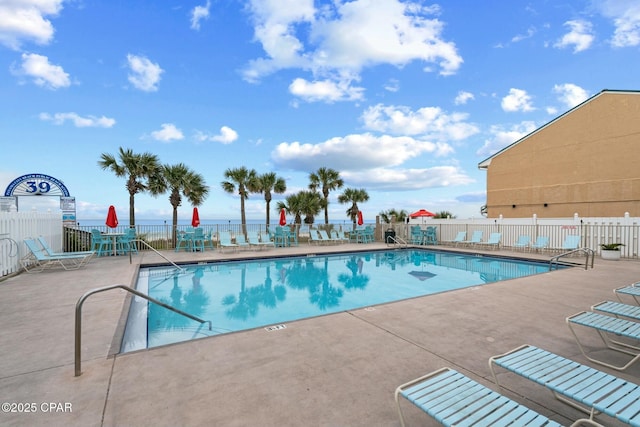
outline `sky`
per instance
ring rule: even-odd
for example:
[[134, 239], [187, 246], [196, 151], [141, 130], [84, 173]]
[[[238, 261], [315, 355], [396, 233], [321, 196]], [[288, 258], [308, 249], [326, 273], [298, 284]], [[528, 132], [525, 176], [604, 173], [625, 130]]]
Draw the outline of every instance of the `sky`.
[[[106, 218], [109, 205], [115, 205], [122, 222], [128, 217], [129, 197], [124, 180], [97, 165], [102, 153], [117, 155], [119, 148], [155, 154], [163, 164], [183, 163], [204, 177], [210, 193], [199, 209], [201, 219], [240, 219], [240, 198], [221, 189], [225, 170], [244, 166], [261, 174], [272, 171], [286, 180], [287, 192], [273, 197], [271, 217], [276, 221], [275, 204], [289, 195], [307, 189], [309, 173], [325, 166], [339, 171], [346, 185], [330, 194], [329, 220], [345, 221], [347, 207], [336, 200], [345, 188], [364, 188], [371, 199], [359, 205], [367, 221], [389, 209], [449, 211], [459, 218], [480, 218], [480, 208], [486, 201], [486, 172], [478, 169], [478, 163], [604, 89], [639, 90], [640, 0], [485, 0], [447, 0], [439, 2], [388, 0], [160, 0], [0, 0], [0, 188], [4, 190], [15, 178], [37, 172], [61, 180], [76, 200], [77, 220]], [[171, 219], [172, 208], [167, 195], [136, 195], [136, 219]], [[19, 209], [58, 209], [59, 197], [19, 197]], [[265, 218], [265, 201], [261, 194], [251, 194], [246, 204], [247, 219]], [[179, 210], [179, 219], [190, 219], [192, 208], [185, 199]]]

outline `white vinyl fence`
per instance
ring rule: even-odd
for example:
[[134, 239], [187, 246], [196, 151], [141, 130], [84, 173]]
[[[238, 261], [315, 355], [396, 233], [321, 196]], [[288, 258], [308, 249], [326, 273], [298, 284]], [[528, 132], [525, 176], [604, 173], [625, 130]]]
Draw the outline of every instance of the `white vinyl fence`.
[[33, 211], [31, 212], [0, 212], [0, 278], [18, 272], [22, 267], [19, 259], [26, 255], [28, 250], [22, 239], [29, 238], [35, 238], [39, 236], [45, 237], [53, 249], [62, 252], [62, 220], [61, 213], [46, 213]]

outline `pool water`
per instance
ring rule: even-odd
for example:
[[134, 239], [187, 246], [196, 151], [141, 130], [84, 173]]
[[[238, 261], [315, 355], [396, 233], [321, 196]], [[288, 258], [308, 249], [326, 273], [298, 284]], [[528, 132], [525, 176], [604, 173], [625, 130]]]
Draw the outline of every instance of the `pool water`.
[[199, 264], [184, 266], [183, 273], [172, 267], [155, 267], [142, 269], [138, 278], [137, 289], [163, 302], [211, 323], [213, 329], [136, 296], [132, 302], [122, 347], [123, 352], [131, 351], [214, 335], [260, 327], [275, 327], [291, 321], [505, 280], [548, 272], [548, 264], [503, 258], [414, 249], [361, 252]]

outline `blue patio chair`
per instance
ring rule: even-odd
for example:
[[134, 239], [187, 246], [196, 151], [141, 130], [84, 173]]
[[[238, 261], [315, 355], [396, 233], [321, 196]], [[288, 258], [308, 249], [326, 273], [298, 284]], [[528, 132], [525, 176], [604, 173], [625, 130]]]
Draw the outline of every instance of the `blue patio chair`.
[[428, 226], [425, 233], [424, 238], [424, 244], [428, 245], [432, 244], [436, 246], [438, 242], [437, 237], [437, 227], [433, 226]]
[[276, 247], [284, 247], [290, 245], [289, 228], [288, 227], [276, 226], [275, 233], [273, 241]]
[[110, 238], [103, 236], [101, 232], [96, 229], [92, 229], [91, 232], [92, 239], [91, 248], [98, 256], [109, 255], [111, 251], [112, 246], [112, 242]]
[[136, 232], [135, 228], [130, 228], [125, 230], [124, 236], [118, 236], [117, 241], [116, 239], [118, 253], [125, 254], [130, 253], [138, 253], [136, 242], [134, 241], [136, 238]]
[[178, 252], [182, 247], [186, 250], [191, 250], [191, 237], [189, 232], [177, 230], [176, 233], [176, 242], [175, 251]]
[[423, 234], [422, 230], [419, 226], [415, 225], [417, 226], [411, 226], [410, 236], [410, 240], [412, 244], [416, 244], [421, 245], [423, 242]]
[[205, 246], [205, 239], [206, 239], [204, 231], [201, 227], [196, 227], [190, 237], [191, 239], [191, 250], [196, 251], [198, 250], [204, 252]]

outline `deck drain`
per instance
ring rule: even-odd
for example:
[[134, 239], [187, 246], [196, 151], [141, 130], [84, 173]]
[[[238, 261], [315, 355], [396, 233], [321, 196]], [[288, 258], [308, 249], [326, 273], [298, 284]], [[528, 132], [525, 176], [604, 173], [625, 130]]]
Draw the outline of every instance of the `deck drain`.
[[280, 325], [268, 326], [270, 327], [265, 327], [265, 330], [269, 332], [271, 331], [278, 330], [286, 329], [286, 325], [282, 324], [278, 324]]

